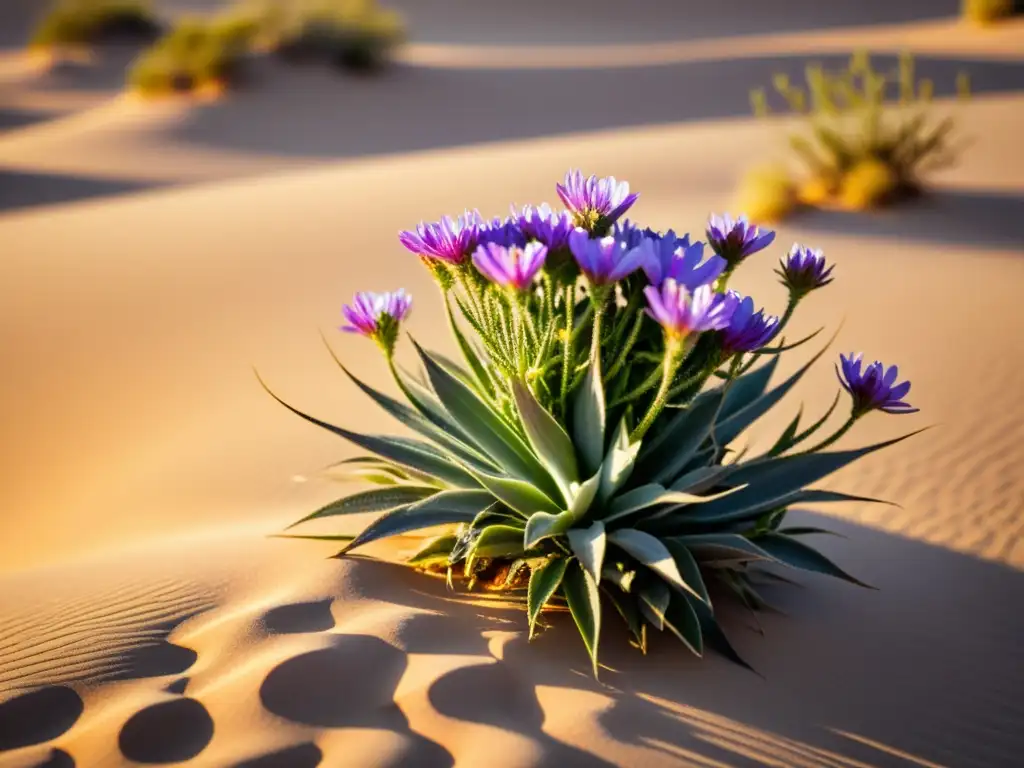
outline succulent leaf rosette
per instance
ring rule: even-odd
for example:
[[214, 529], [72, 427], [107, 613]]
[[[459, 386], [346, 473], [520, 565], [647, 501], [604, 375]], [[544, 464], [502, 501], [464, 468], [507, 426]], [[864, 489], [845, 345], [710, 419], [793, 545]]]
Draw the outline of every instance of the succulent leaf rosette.
[[795, 504], [874, 500], [809, 487], [855, 460], [904, 438], [856, 449], [825, 450], [869, 412], [910, 413], [909, 382], [899, 382], [897, 369], [843, 354], [836, 372], [851, 401], [849, 415], [837, 429], [826, 428], [842, 394], [822, 416], [806, 426], [798, 413], [768, 451], [751, 457], [730, 448], [743, 432], [782, 400], [824, 350], [786, 380], [769, 387], [780, 355], [812, 337], [787, 346], [781, 334], [801, 301], [833, 280], [822, 252], [795, 245], [777, 271], [790, 296], [782, 317], [772, 316], [726, 285], [736, 267], [770, 245], [775, 236], [740, 217], [712, 216], [706, 230], [707, 244], [637, 226], [623, 217], [637, 199], [624, 182], [571, 172], [556, 190], [565, 210], [542, 206], [513, 207], [510, 217], [486, 221], [475, 210], [401, 233], [400, 242], [427, 265], [441, 288], [450, 329], [463, 360], [459, 363], [409, 341], [422, 370], [411, 374], [394, 359], [400, 328], [412, 305], [406, 293], [360, 293], [344, 310], [344, 329], [378, 343], [404, 402], [370, 387], [341, 366], [362, 391], [418, 437], [363, 435], [286, 407], [368, 452], [343, 463], [379, 486], [341, 498], [295, 523], [354, 513], [380, 512], [358, 536], [307, 536], [348, 540], [339, 556], [388, 536], [438, 530], [408, 563], [447, 576], [449, 584], [503, 591], [524, 601], [532, 638], [545, 607], [562, 606], [572, 614], [597, 673], [600, 627], [610, 609], [625, 621], [638, 648], [645, 650], [651, 629], [673, 633], [693, 654], [702, 655], [706, 644], [742, 664], [715, 619], [711, 596], [717, 590], [755, 609], [763, 605], [755, 578], [761, 565], [784, 565], [860, 583], [806, 542], [818, 529], [785, 525], [787, 513]]

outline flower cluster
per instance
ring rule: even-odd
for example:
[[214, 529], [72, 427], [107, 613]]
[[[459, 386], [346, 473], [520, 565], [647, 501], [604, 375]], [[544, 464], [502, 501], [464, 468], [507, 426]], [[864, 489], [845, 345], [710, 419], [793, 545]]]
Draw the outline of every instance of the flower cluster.
[[[806, 487], [870, 450], [837, 452], [828, 463], [813, 460], [868, 413], [907, 414], [910, 382], [899, 382], [897, 369], [842, 354], [837, 370], [851, 407], [842, 424], [823, 437], [833, 410], [802, 429], [800, 414], [766, 454], [725, 462], [730, 445], [795, 384], [807, 367], [771, 389], [767, 388], [779, 356], [814, 336], [787, 345], [782, 333], [802, 301], [834, 280], [822, 252], [795, 244], [776, 270], [790, 297], [780, 317], [728, 286], [736, 267], [771, 244], [776, 234], [729, 215], [710, 217], [705, 242], [640, 226], [623, 217], [638, 199], [625, 182], [572, 172], [555, 189], [566, 209], [528, 205], [489, 221], [474, 210], [400, 233], [399, 239], [437, 278], [462, 364], [414, 345], [425, 375], [415, 379], [394, 363], [399, 329], [412, 306], [406, 293], [361, 293], [343, 309], [347, 332], [364, 335], [379, 344], [408, 406], [355, 380], [377, 403], [424, 439], [368, 437], [291, 410], [373, 453], [352, 461], [386, 487], [343, 498], [301, 520], [366, 511], [387, 511], [346, 546], [342, 553], [384, 537], [447, 524], [455, 528], [429, 543], [411, 560], [417, 566], [460, 572], [470, 586], [481, 581], [497, 589], [528, 588], [528, 617], [532, 631], [544, 606], [558, 594], [566, 600], [595, 663], [602, 593], [616, 605], [642, 648], [648, 629], [669, 629], [693, 649], [722, 638], [706, 595], [704, 579], [718, 580], [750, 606], [758, 601], [749, 568], [764, 561], [814, 569], [857, 582], [797, 538], [807, 529], [780, 527], [790, 505], [824, 497]], [[854, 498], [830, 491], [824, 501]]]

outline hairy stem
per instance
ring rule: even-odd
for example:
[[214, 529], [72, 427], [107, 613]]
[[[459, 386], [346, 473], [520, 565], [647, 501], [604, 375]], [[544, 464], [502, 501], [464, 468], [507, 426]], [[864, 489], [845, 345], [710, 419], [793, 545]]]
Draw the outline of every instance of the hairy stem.
[[570, 381], [572, 375], [571, 368], [573, 355], [572, 351], [575, 335], [573, 327], [575, 303], [575, 286], [571, 285], [566, 288], [564, 296], [565, 325], [563, 343], [562, 373], [559, 402], [562, 414], [566, 413], [566, 405]]
[[661, 383], [653, 401], [642, 420], [629, 436], [630, 444], [640, 441], [653, 424], [667, 403], [672, 381], [681, 362], [680, 356], [681, 346], [680, 341], [674, 337], [669, 337], [666, 342], [665, 354], [662, 365]]

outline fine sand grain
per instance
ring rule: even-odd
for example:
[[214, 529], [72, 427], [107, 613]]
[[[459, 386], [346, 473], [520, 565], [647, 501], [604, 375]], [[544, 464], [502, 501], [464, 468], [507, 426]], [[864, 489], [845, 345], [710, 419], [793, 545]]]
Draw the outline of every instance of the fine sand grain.
[[[286, 400], [361, 431], [399, 432], [336, 370], [317, 332], [374, 387], [391, 388], [374, 345], [335, 332], [340, 304], [356, 290], [407, 287], [417, 302], [408, 329], [419, 339], [450, 352], [436, 290], [419, 264], [395, 240], [398, 229], [473, 205], [492, 216], [514, 203], [554, 201], [554, 184], [569, 166], [628, 179], [641, 196], [635, 217], [652, 226], [699, 232], [708, 212], [729, 209], [739, 176], [753, 163], [780, 157], [786, 124], [733, 119], [744, 111], [697, 88], [689, 113], [651, 111], [627, 125], [606, 110], [514, 120], [512, 112], [444, 109], [465, 102], [466, 86], [498, 88], [513, 105], [597, 81], [602, 72], [563, 61], [529, 75], [476, 61], [447, 68], [406, 62], [392, 81], [340, 87], [370, 121], [346, 124], [336, 78], [271, 71], [266, 87], [212, 105], [146, 104], [116, 96], [109, 71], [52, 80], [29, 74], [6, 80], [0, 121], [0, 403], [0, 509], [0, 766], [119, 766], [175, 762], [198, 766], [424, 766], [625, 765], [990, 768], [1020, 764], [1024, 622], [1016, 608], [1024, 599], [1024, 347], [1019, 293], [1024, 283], [1024, 98], [986, 95], [962, 110], [961, 127], [976, 140], [960, 166], [938, 177], [935, 194], [903, 210], [867, 215], [819, 213], [780, 226], [778, 245], [737, 274], [736, 286], [777, 311], [786, 299], [771, 267], [794, 240], [821, 247], [836, 265], [836, 283], [808, 300], [793, 323], [792, 336], [841, 326], [832, 349], [791, 396], [748, 436], [756, 446], [774, 438], [803, 401], [809, 417], [826, 408], [836, 390], [833, 354], [856, 349], [901, 366], [920, 416], [868, 418], [842, 445], [864, 444], [932, 424], [934, 429], [829, 478], [828, 487], [892, 500], [900, 506], [840, 505], [798, 513], [845, 536], [820, 543], [824, 551], [878, 592], [811, 577], [766, 591], [781, 614], [726, 613], [725, 627], [763, 679], [713, 656], [698, 661], [665, 637], [643, 659], [611, 620], [603, 633], [601, 680], [595, 682], [569, 617], [554, 613], [540, 637], [528, 645], [522, 607], [452, 595], [437, 580], [370, 558], [330, 559], [332, 545], [267, 538], [317, 505], [351, 491], [320, 471], [354, 450], [284, 411], [260, 389], [251, 366]], [[759, 57], [842, 50], [830, 37], [859, 31], [821, 32], [817, 49], [797, 23], [772, 29], [794, 46], [760, 50]], [[672, 79], [619, 61], [642, 112]], [[1010, 53], [996, 62], [992, 93], [1020, 88]], [[708, 55], [700, 76], [738, 83], [756, 69], [724, 69]], [[922, 2], [891, 3], [887, 25], [923, 17]], [[417, 542], [402, 538], [367, 552], [394, 561]], [[476, 53], [436, 29], [425, 41], [463, 56]], [[779, 380], [816, 350], [817, 339], [779, 365]], [[837, 4], [836, 26], [867, 23], [851, 4]], [[625, 42], [661, 39], [654, 23]], [[697, 73], [694, 60], [679, 60], [677, 76]], [[578, 57], [606, 39], [579, 40]], [[170, 3], [176, 12], [204, 3]]]

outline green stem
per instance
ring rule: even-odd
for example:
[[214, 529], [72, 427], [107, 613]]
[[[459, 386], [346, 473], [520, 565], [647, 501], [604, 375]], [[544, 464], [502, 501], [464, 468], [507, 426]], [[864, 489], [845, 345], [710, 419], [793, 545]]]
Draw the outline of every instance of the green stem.
[[797, 306], [804, 296], [797, 294], [791, 294], [784, 313], [781, 317], [774, 333], [772, 336], [772, 340], [778, 337], [791, 319]]
[[607, 303], [604, 296], [600, 296], [595, 298], [595, 305], [593, 315], [592, 335], [591, 344], [590, 363], [594, 368], [595, 371], [600, 371], [600, 355], [602, 322], [606, 311]]
[[729, 265], [716, 281], [714, 285], [714, 290], [720, 293], [724, 293], [728, 283], [737, 265]]
[[615, 399], [608, 407], [611, 408], [633, 400], [646, 392], [655, 386], [660, 380], [663, 372], [656, 368], [652, 372], [642, 383], [626, 394]]
[[629, 354], [639, 337], [642, 327], [644, 317], [643, 313], [639, 313], [636, 317], [633, 327], [623, 346], [613, 362], [613, 364], [604, 377], [606, 382], [611, 380], [618, 372], [624, 364]]
[[847, 433], [854, 424], [859, 419], [859, 415], [851, 414], [847, 421], [832, 435], [811, 448], [791, 455], [810, 454], [821, 450], [831, 445]]
[[566, 288], [564, 296], [565, 312], [564, 344], [562, 364], [562, 373], [559, 402], [562, 414], [566, 414], [566, 404], [571, 376], [572, 354], [573, 343], [575, 336], [573, 326], [575, 303], [575, 286], [571, 285]]
[[635, 443], [641, 440], [665, 407], [672, 381], [680, 363], [680, 345], [677, 339], [670, 337], [666, 343], [665, 356], [663, 360], [661, 382], [655, 398], [641, 422], [629, 436], [630, 443]]

